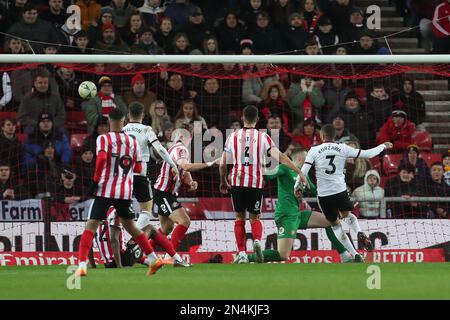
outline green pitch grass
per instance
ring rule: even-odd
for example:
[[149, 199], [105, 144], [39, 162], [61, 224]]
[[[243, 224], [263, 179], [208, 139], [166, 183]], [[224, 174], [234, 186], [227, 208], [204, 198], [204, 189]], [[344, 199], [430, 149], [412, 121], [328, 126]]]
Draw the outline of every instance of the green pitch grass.
[[189, 269], [175, 268], [167, 266], [151, 277], [146, 277], [146, 268], [140, 265], [124, 269], [106, 269], [99, 265], [96, 269], [88, 269], [88, 276], [81, 278], [81, 290], [69, 290], [66, 286], [67, 279], [66, 266], [0, 267], [0, 299], [176, 299], [344, 299], [450, 299], [450, 265], [446, 263], [425, 264], [378, 264], [381, 272], [381, 290], [369, 290], [366, 285], [369, 275], [367, 271], [369, 264], [256, 264], [240, 265], [198, 264]]

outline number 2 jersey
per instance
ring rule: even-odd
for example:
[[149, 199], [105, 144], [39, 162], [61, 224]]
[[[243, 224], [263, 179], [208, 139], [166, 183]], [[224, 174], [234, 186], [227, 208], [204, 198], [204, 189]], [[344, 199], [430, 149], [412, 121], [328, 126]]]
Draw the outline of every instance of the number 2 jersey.
[[106, 162], [102, 170], [97, 190], [96, 196], [110, 198], [131, 200], [133, 189], [133, 178], [134, 168], [138, 162], [142, 162], [140, 149], [136, 139], [122, 132], [110, 132], [98, 136], [96, 143], [96, 151], [97, 155], [103, 150], [106, 154]]
[[227, 139], [224, 150], [231, 155], [233, 167], [230, 176], [230, 182], [231, 186], [254, 188], [263, 189], [263, 176], [270, 149], [275, 145], [269, 135], [252, 128], [243, 128], [232, 133]]
[[304, 164], [302, 167], [302, 172], [307, 175], [311, 166], [315, 166], [317, 181], [317, 189], [319, 198], [343, 192], [347, 190], [345, 179], [344, 170], [347, 158], [370, 158], [379, 154], [385, 149], [385, 145], [380, 145], [372, 149], [366, 150], [355, 149], [344, 144], [340, 144], [332, 142], [325, 142], [320, 145], [312, 147], [307, 154]]

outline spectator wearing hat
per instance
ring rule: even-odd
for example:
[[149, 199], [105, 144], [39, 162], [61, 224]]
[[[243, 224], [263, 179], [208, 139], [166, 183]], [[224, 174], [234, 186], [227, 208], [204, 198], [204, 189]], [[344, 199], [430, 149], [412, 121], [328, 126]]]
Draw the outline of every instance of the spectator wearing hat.
[[106, 76], [100, 78], [98, 83], [99, 89], [97, 96], [83, 103], [82, 107], [85, 113], [89, 132], [92, 133], [98, 118], [103, 115], [108, 116], [109, 112], [115, 108], [119, 108], [124, 114], [127, 114], [128, 110], [126, 105], [123, 100], [121, 96], [117, 95], [113, 92], [112, 79]]
[[[446, 183], [444, 177], [444, 165], [440, 162], [436, 162], [431, 165], [430, 170], [430, 178], [425, 181], [425, 185], [424, 190], [426, 196], [435, 197], [450, 197], [450, 187]], [[450, 204], [449, 202], [439, 202], [435, 203], [430, 203], [428, 217], [431, 218], [448, 218], [449, 214]]]
[[[376, 130], [372, 113], [368, 112], [366, 108], [362, 106], [357, 95], [352, 91], [345, 96], [344, 103], [338, 111], [344, 121], [346, 128], [358, 138], [362, 148], [367, 149], [371, 147], [375, 144], [375, 140]], [[331, 114], [329, 119], [333, 119], [335, 114]]]
[[80, 12], [82, 29], [83, 30], [87, 32], [88, 30], [91, 26], [95, 26], [97, 24], [97, 20], [100, 16], [100, 14], [101, 6], [95, 1], [97, 0], [79, 0], [74, 3], [80, 8]]
[[366, 30], [361, 31], [358, 38], [359, 42], [356, 43], [351, 50], [352, 54], [359, 55], [375, 55], [390, 54], [389, 50], [385, 47], [380, 45], [376, 39], [375, 41], [373, 33], [370, 30], [364, 29]]
[[41, 53], [43, 49], [43, 43], [48, 43], [59, 44], [59, 38], [56, 30], [50, 22], [40, 19], [38, 13], [37, 8], [34, 4], [28, 3], [23, 7], [22, 18], [19, 22], [14, 23], [7, 31], [8, 34], [30, 41], [29, 43], [34, 53]]
[[312, 35], [306, 32], [303, 25], [302, 15], [298, 13], [292, 13], [288, 19], [289, 25], [282, 33], [283, 40], [284, 42], [284, 46], [287, 51], [302, 51], [305, 47], [305, 43], [311, 39]]
[[238, 17], [236, 13], [232, 11], [228, 11], [225, 15], [224, 18], [219, 20], [215, 29], [215, 33], [220, 45], [220, 49], [224, 52], [231, 51], [236, 53], [241, 52], [240, 41], [246, 37], [247, 33], [247, 28], [243, 22], [239, 21]]
[[175, 32], [182, 32], [188, 23], [190, 14], [192, 13], [195, 7], [189, 0], [177, 0], [175, 1], [171, 1], [167, 6], [165, 10], [165, 16], [170, 17], [173, 23], [173, 28]]
[[393, 152], [403, 152], [409, 145], [413, 143], [413, 139], [412, 136], [415, 130], [415, 125], [407, 119], [407, 114], [402, 110], [394, 110], [392, 114], [381, 128], [378, 136], [377, 143], [389, 142], [393, 143]]
[[256, 24], [250, 30], [251, 39], [253, 42], [253, 50], [255, 54], [268, 54], [277, 53], [283, 51], [284, 49], [280, 40], [280, 35], [277, 29], [270, 25], [270, 18], [267, 12], [261, 11], [256, 16]]
[[93, 53], [100, 54], [115, 54], [126, 53], [129, 51], [129, 47], [122, 41], [116, 30], [115, 26], [111, 23], [106, 23], [102, 25], [102, 37], [95, 45], [95, 49], [98, 49]]
[[382, 81], [378, 81], [373, 84], [372, 90], [367, 96], [367, 109], [373, 113], [375, 120], [376, 124], [376, 128], [379, 129], [385, 122], [392, 112], [392, 101], [390, 96], [387, 92], [384, 85]]
[[160, 25], [157, 31], [154, 36], [156, 41], [158, 44], [164, 51], [166, 53], [170, 52], [173, 43], [173, 39], [176, 33], [173, 29], [173, 26], [171, 18], [167, 17], [163, 17]]
[[189, 21], [184, 29], [190, 41], [193, 48], [202, 49], [203, 41], [206, 38], [214, 35], [214, 29], [206, 23], [203, 13], [200, 7], [196, 6], [192, 11], [189, 17]]
[[19, 168], [23, 158], [24, 152], [24, 148], [20, 141], [17, 138], [15, 133], [16, 131], [16, 119], [11, 118], [7, 118], [2, 121], [1, 125], [0, 140], [0, 159], [5, 162], [9, 163], [17, 178], [20, 171]]
[[104, 24], [112, 24], [114, 23], [113, 18], [113, 11], [111, 7], [102, 7], [99, 12], [98, 20], [94, 23], [90, 25], [87, 31], [89, 42], [88, 46], [90, 47], [94, 47], [99, 40], [102, 39], [102, 32], [103, 34], [102, 28]]
[[137, 9], [142, 15], [146, 26], [150, 27], [156, 30], [160, 26], [162, 19], [164, 16], [165, 6], [161, 6], [161, 0], [145, 0], [143, 5]]
[[77, 177], [76, 182], [77, 186], [82, 189], [82, 194], [86, 195], [88, 190], [92, 184], [95, 170], [95, 159], [96, 145], [90, 140], [84, 140], [83, 143], [80, 156], [76, 159], [75, 164], [75, 173]]
[[18, 200], [21, 198], [25, 198], [23, 193], [20, 189], [19, 181], [15, 178], [10, 163], [2, 159], [0, 162], [0, 201], [7, 200]]
[[131, 16], [135, 11], [136, 13], [137, 8], [131, 4], [130, 3], [129, 1], [125, 0], [112, 0], [110, 4], [110, 6], [113, 10], [113, 19], [115, 27], [119, 29], [125, 28]]
[[149, 114], [150, 105], [156, 100], [156, 94], [146, 89], [146, 82], [144, 77], [141, 73], [137, 73], [131, 80], [132, 90], [124, 93], [123, 99], [126, 104], [129, 105], [132, 103], [137, 102], [141, 103], [144, 107], [144, 114], [147, 115]]
[[334, 53], [335, 47], [339, 42], [339, 38], [337, 34], [333, 31], [333, 26], [330, 19], [325, 16], [321, 16], [318, 21], [318, 29], [315, 34], [315, 40], [319, 46], [320, 50], [321, 50], [322, 54], [330, 55]]
[[[253, 41], [250, 39], [244, 39], [240, 41], [241, 51], [240, 53], [243, 55], [252, 55], [254, 54], [253, 49]], [[251, 68], [249, 69], [253, 68], [253, 66], [252, 64], [247, 64], [249, 65], [244, 65], [241, 67]]]
[[352, 91], [346, 84], [345, 80], [341, 77], [336, 77], [330, 80], [331, 85], [325, 88], [323, 95], [326, 101], [322, 108], [321, 112], [322, 120], [326, 123], [331, 123], [333, 119], [329, 118], [339, 112], [340, 107], [344, 105], [346, 95]]
[[84, 200], [85, 200], [82, 193], [82, 190], [79, 184], [77, 183], [78, 177], [77, 175], [70, 166], [65, 165], [62, 169], [60, 175], [59, 179], [56, 184], [58, 190], [55, 196], [55, 201], [61, 203], [70, 204], [68, 205], [76, 204]]
[[355, 200], [359, 202], [360, 217], [365, 218], [386, 218], [386, 202], [384, 198], [384, 189], [380, 187], [381, 180], [380, 175], [377, 170], [368, 170], [364, 177], [364, 184], [358, 187], [353, 191], [352, 196]]
[[323, 14], [319, 9], [316, 0], [307, 0], [303, 2], [303, 7], [299, 9], [301, 9], [302, 21], [302, 25], [304, 29], [308, 34], [312, 35], [316, 34], [318, 27], [318, 21]]
[[52, 90], [49, 90], [49, 72], [45, 69], [40, 69], [36, 71], [34, 77], [33, 90], [24, 96], [19, 106], [18, 115], [18, 119], [20, 122], [26, 133], [31, 132], [36, 127], [39, 113], [48, 112], [54, 117], [54, 123], [56, 127], [62, 128], [65, 121], [65, 111], [63, 103], [58, 93], [56, 82]]
[[143, 19], [141, 13], [138, 11], [134, 11], [130, 16], [126, 24], [120, 31], [120, 35], [123, 41], [130, 47], [134, 45], [139, 43], [140, 39], [140, 30], [145, 27]]
[[416, 144], [411, 144], [404, 150], [403, 157], [400, 161], [400, 164], [408, 164], [412, 165], [415, 169], [415, 177], [422, 181], [427, 181], [430, 177], [430, 172], [429, 168], [427, 164], [420, 156], [419, 148]]
[[139, 39], [138, 43], [131, 46], [131, 52], [137, 54], [148, 54], [152, 55], [157, 54], [162, 54], [163, 50], [154, 39], [154, 31], [150, 28], [146, 27], [142, 27], [139, 32]]
[[263, 87], [262, 91], [261, 96], [263, 100], [258, 106], [261, 115], [260, 118], [260, 126], [265, 127], [267, 122], [271, 115], [277, 114], [282, 118], [284, 127], [283, 128], [286, 133], [290, 132], [293, 126], [290, 115], [290, 110], [287, 104], [286, 97], [287, 95], [286, 90], [280, 81], [273, 81], [267, 86]]
[[302, 125], [300, 127], [300, 132], [298, 135], [295, 129], [292, 140], [300, 144], [301, 147], [308, 150], [313, 146], [318, 145], [322, 143], [319, 132], [316, 131], [317, 125], [316, 121], [312, 118], [307, 118], [309, 119], [304, 120]]
[[359, 141], [357, 137], [353, 134], [346, 128], [345, 127], [344, 116], [340, 113], [339, 112], [333, 116], [331, 120], [332, 125], [335, 129], [336, 133], [335, 141], [338, 143], [346, 143], [350, 141], [358, 142]]
[[406, 78], [402, 81], [400, 89], [392, 94], [392, 103], [394, 108], [400, 110], [404, 110], [407, 114], [411, 122], [415, 123], [417, 130], [419, 127], [424, 130], [423, 125], [426, 115], [426, 110], [425, 101], [422, 95], [415, 88], [414, 82], [411, 78]]
[[366, 32], [366, 25], [363, 10], [357, 7], [355, 7], [350, 10], [350, 25], [343, 38], [342, 37], [343, 42], [358, 42], [360, 38], [361, 33]]
[[50, 142], [54, 146], [55, 152], [55, 157], [56, 161], [66, 164], [70, 162], [72, 155], [72, 150], [67, 136], [62, 129], [54, 124], [53, 115], [47, 112], [41, 112], [37, 119], [38, 126], [34, 131], [27, 135], [25, 142], [24, 164], [26, 169], [30, 169], [35, 165], [37, 157], [40, 154], [44, 151], [44, 146], [46, 142]]
[[322, 106], [326, 103], [320, 88], [312, 78], [308, 77], [302, 79], [298, 78], [293, 80], [288, 90], [288, 103], [294, 115], [295, 123], [302, 123], [305, 119], [312, 118], [314, 119], [319, 118], [319, 114]]

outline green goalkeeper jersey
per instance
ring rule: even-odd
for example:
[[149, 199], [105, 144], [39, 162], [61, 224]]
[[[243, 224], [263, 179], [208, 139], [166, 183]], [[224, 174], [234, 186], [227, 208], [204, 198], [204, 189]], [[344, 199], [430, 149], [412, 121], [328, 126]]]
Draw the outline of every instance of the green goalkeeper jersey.
[[[271, 172], [266, 174], [266, 178], [270, 180], [277, 178], [278, 188], [278, 198], [277, 205], [275, 211], [275, 216], [282, 215], [298, 215], [299, 211], [299, 205], [298, 200], [295, 196], [294, 191], [294, 187], [297, 175], [295, 171], [282, 164], [281, 164]], [[311, 187], [311, 190], [307, 190], [313, 195], [317, 194], [316, 193], [316, 188], [307, 175], [307, 179]]]

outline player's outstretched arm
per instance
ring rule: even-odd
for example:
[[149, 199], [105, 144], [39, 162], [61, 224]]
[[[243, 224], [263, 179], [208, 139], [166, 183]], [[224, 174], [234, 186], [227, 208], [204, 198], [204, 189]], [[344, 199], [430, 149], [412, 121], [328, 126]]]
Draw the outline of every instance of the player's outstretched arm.
[[391, 149], [393, 146], [394, 145], [390, 142], [386, 142], [374, 148], [366, 150], [360, 150], [354, 149], [356, 154], [356, 156], [354, 155], [350, 155], [351, 157], [370, 158], [374, 157], [378, 155], [386, 149]]
[[198, 171], [214, 165], [218, 165], [221, 159], [222, 158], [219, 158], [214, 161], [209, 162], [205, 163], [184, 163], [180, 165], [181, 168], [186, 171], [191, 172]]

